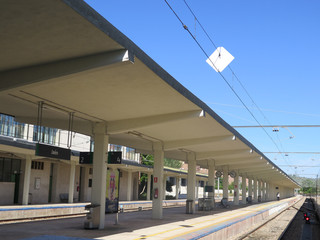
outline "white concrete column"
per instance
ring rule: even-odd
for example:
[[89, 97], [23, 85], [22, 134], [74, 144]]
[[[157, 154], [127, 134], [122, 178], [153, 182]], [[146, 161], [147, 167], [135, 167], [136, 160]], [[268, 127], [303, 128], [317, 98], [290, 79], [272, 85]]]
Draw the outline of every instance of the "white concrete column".
[[236, 175], [234, 179], [234, 205], [239, 205], [239, 175], [238, 171], [234, 171], [236, 172]]
[[151, 189], [151, 182], [152, 174], [150, 173], [148, 173], [147, 186], [147, 198], [148, 202], [150, 199], [151, 191], [150, 193]]
[[266, 200], [269, 201], [270, 199], [270, 183], [268, 182], [266, 182]]
[[223, 166], [223, 198], [227, 198], [228, 200], [228, 191], [229, 179], [228, 170], [228, 166]]
[[187, 184], [187, 200], [191, 200], [193, 201], [192, 208], [192, 214], [195, 210], [195, 190], [196, 172], [196, 161], [195, 154], [193, 153], [188, 153], [187, 156], [188, 161], [188, 165]]
[[92, 217], [94, 225], [98, 224], [99, 229], [104, 229], [105, 219], [105, 214], [106, 192], [106, 181], [107, 161], [106, 152], [107, 154], [108, 140], [109, 139], [106, 134], [106, 128], [105, 124], [101, 122], [102, 123], [96, 123], [94, 127], [94, 150], [93, 167], [92, 190], [92, 195], [91, 200], [92, 204], [100, 205], [100, 211], [95, 211]]
[[252, 178], [248, 178], [248, 196], [250, 196], [253, 201], [252, 188]]
[[264, 202], [266, 200], [265, 187], [265, 182], [263, 181], [261, 182], [262, 184], [261, 190], [262, 188], [261, 200]]
[[244, 175], [242, 175], [242, 204], [246, 204], [246, 176]]
[[208, 198], [211, 198], [212, 200], [212, 207], [216, 206], [215, 205], [215, 198], [214, 200], [215, 194], [215, 164], [213, 160], [209, 160], [208, 163], [208, 168], [209, 166], [208, 173], [208, 184], [209, 186], [213, 186], [213, 192], [208, 192]]
[[[153, 143], [154, 164], [153, 185], [153, 190], [152, 195], [153, 193], [152, 208], [152, 218], [155, 219], [162, 219], [163, 217], [163, 206], [162, 208], [163, 200], [163, 178], [164, 158], [164, 153], [162, 145], [160, 142], [155, 142], [157, 143]], [[156, 192], [158, 193], [156, 198], [155, 196]]]
[[128, 176], [127, 181], [127, 194], [126, 199], [127, 201], [131, 201], [132, 199], [133, 182], [132, 172], [130, 171], [128, 171], [127, 178]]
[[73, 203], [74, 190], [75, 182], [75, 171], [76, 163], [74, 161], [70, 161], [70, 167], [69, 184], [68, 199], [68, 203]]
[[30, 180], [31, 170], [32, 156], [30, 155], [26, 155], [24, 171], [24, 177], [23, 192], [22, 201], [22, 205], [28, 205], [29, 197], [29, 192]]
[[261, 196], [261, 182], [262, 184], [261, 180], [257, 180], [258, 193], [257, 196], [259, 200], [259, 196], [262, 201]]
[[275, 185], [272, 183], [268, 184], [270, 185], [269, 190], [270, 201], [271, 199], [272, 201], [276, 199]]
[[205, 187], [206, 185], [207, 187], [208, 183], [207, 181], [204, 181], [203, 194], [203, 198], [204, 198], [208, 197], [206, 196]]
[[199, 181], [200, 180], [196, 179], [196, 186], [195, 199], [198, 199], [199, 197]]
[[180, 177], [177, 177], [175, 178], [176, 182], [176, 192], [175, 199], [179, 199], [179, 195], [180, 185]]
[[167, 177], [168, 176], [164, 175], [163, 180], [163, 200], [166, 200], [166, 185]]
[[253, 200], [254, 202], [258, 202], [257, 187], [257, 179], [253, 179]]
[[269, 193], [268, 187], [269, 183], [267, 181], [265, 184], [265, 200], [268, 201], [269, 199], [269, 195], [268, 197]]

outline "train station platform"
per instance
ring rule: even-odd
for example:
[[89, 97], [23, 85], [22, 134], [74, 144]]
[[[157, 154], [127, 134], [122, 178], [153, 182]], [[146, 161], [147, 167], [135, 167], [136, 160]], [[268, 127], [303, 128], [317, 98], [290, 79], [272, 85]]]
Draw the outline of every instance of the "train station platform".
[[[50, 204], [28, 205], [18, 205], [4, 206], [0, 206], [0, 222], [3, 221], [24, 220], [37, 218], [54, 217], [64, 216], [79, 215], [89, 212], [85, 210], [85, 206], [89, 205], [91, 203], [61, 203], [59, 204]], [[135, 211], [144, 210], [148, 210], [152, 208], [152, 201], [119, 201], [119, 208], [121, 212]], [[163, 208], [169, 207], [186, 206], [186, 199], [180, 199], [178, 200], [163, 200]]]
[[255, 224], [260, 222], [267, 218], [277, 214], [291, 205], [301, 199], [301, 197], [294, 197], [277, 201], [273, 201], [248, 205], [231, 206], [228, 208], [217, 207], [211, 211], [197, 211], [193, 214], [185, 214], [185, 207], [164, 208], [164, 218], [160, 220], [152, 220], [152, 215], [150, 210], [119, 213], [118, 224], [116, 224], [116, 214], [107, 214], [105, 222], [105, 228], [102, 230], [87, 230], [83, 229], [85, 217], [62, 218], [47, 220], [42, 219], [30, 222], [12, 222], [0, 225], [1, 239], [6, 240], [17, 239], [38, 240], [42, 239], [47, 240], [57, 239], [55, 240], [114, 239], [197, 239], [201, 238], [228, 239]]

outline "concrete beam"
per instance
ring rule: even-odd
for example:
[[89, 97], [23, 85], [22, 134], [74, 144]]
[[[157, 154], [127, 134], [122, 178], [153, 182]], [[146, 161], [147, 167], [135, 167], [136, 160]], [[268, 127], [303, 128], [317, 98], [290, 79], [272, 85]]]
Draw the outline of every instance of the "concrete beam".
[[[142, 128], [153, 126], [158, 124], [162, 124], [186, 119], [195, 118], [200, 118], [205, 116], [205, 114], [203, 110], [192, 110], [194, 111], [189, 111], [173, 113], [166, 114], [160, 115], [148, 116], [136, 118], [120, 120], [112, 121], [108, 122], [108, 133], [110, 134], [114, 134], [126, 132], [136, 130]], [[141, 133], [141, 137], [143, 138], [144, 137]]]
[[0, 92], [33, 84], [48, 80], [65, 76], [73, 74], [78, 74], [82, 72], [107, 66], [113, 65], [117, 63], [122, 63], [127, 62], [134, 63], [134, 57], [132, 53], [127, 50], [118, 50], [116, 51], [108, 52], [92, 55], [80, 57], [48, 63], [40, 65], [6, 71], [0, 72]]
[[164, 142], [164, 150], [172, 150], [186, 147], [191, 146], [204, 144], [208, 143], [225, 141], [229, 141], [233, 139], [233, 136], [227, 135], [223, 136], [217, 136], [201, 138], [197, 138], [180, 140], [170, 141]]
[[258, 162], [258, 157], [250, 157], [248, 158], [236, 158], [220, 159], [215, 159], [216, 165], [217, 166], [221, 166], [227, 164], [234, 164], [232, 163], [236, 164], [239, 163], [237, 164], [250, 163], [254, 163]]
[[246, 163], [242, 163], [244, 164], [231, 165], [233, 164], [228, 164], [230, 169], [244, 170], [245, 169], [251, 170], [254, 169], [261, 170], [265, 170], [270, 169], [266, 164], [262, 163], [250, 163], [252, 164]]
[[197, 160], [204, 160], [216, 157], [223, 156], [227, 156], [239, 154], [244, 153], [250, 153], [250, 150], [246, 149], [241, 149], [237, 150], [233, 150], [219, 151], [201, 152], [198, 152], [196, 155]]

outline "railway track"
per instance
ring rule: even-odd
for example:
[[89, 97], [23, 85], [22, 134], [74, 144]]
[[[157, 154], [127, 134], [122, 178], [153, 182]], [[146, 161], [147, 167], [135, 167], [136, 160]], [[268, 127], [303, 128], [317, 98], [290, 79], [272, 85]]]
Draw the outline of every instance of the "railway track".
[[291, 222], [299, 211], [301, 207], [304, 203], [305, 202], [305, 198], [301, 198], [300, 200], [282, 211], [274, 216], [272, 216], [264, 222], [258, 226], [254, 226], [246, 233], [236, 237], [233, 239], [239, 240], [243, 240], [243, 239], [247, 240], [252, 239], [279, 239], [281, 238], [283, 234], [291, 223]]

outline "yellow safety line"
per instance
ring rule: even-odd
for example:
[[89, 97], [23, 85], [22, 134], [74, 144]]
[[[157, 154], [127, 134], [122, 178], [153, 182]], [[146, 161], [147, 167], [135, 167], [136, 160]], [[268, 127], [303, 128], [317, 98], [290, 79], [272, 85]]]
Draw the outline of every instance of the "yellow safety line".
[[[212, 224], [208, 225], [195, 229], [179, 234], [172, 236], [168, 238], [164, 238], [167, 239], [171, 239], [185, 235], [186, 235], [193, 232], [201, 230], [205, 228], [211, 227], [227, 221], [229, 221], [236, 218], [246, 215], [246, 213], [245, 213], [238, 215], [238, 216], [226, 219]], [[273, 203], [269, 203], [269, 204], [264, 205], [261, 207], [255, 208], [253, 209], [257, 209], [259, 210], [264, 208], [270, 205], [273, 205]], [[195, 225], [198, 224], [197, 222]]]
[[[246, 215], [248, 213], [242, 213], [244, 214], [240, 214], [234, 217], [228, 218], [224, 220], [199, 228], [195, 229], [179, 234], [164, 239], [170, 239], [188, 234], [192, 232], [193, 232], [219, 224], [223, 222], [229, 221], [236, 218]], [[135, 240], [145, 239], [149, 237], [153, 237], [154, 236], [159, 235], [170, 232], [182, 229], [184, 229], [184, 227], [180, 227], [176, 228], [160, 232], [153, 234], [148, 235], [134, 239]], [[245, 211], [256, 211], [268, 207], [266, 206], [274, 205], [274, 203], [267, 203], [269, 204], [265, 204], [259, 207], [256, 207], [251, 210], [242, 210]], [[206, 220], [199, 222], [193, 223], [195, 224], [190, 224], [190, 226], [194, 226], [203, 223], [216, 220], [217, 219], [209, 219], [211, 220]], [[284, 201], [286, 200], [281, 200], [281, 202]], [[239, 210], [241, 209], [237, 209], [235, 210]]]
[[[166, 239], [170, 239], [185, 235], [196, 231], [202, 230], [202, 229], [210, 227], [221, 224], [221, 223], [229, 221], [243, 216], [247, 215], [247, 213], [244, 213], [240, 214], [236, 216], [219, 221], [212, 224], [207, 225], [199, 228], [193, 229], [189, 231], [179, 234], [172, 236], [168, 238], [164, 238]], [[207, 221], [199, 222], [195, 223], [194, 225], [195, 225], [206, 222], [210, 221], [214, 221], [212, 220], [205, 220]], [[257, 209], [261, 210], [258, 208], [257, 208]]]

